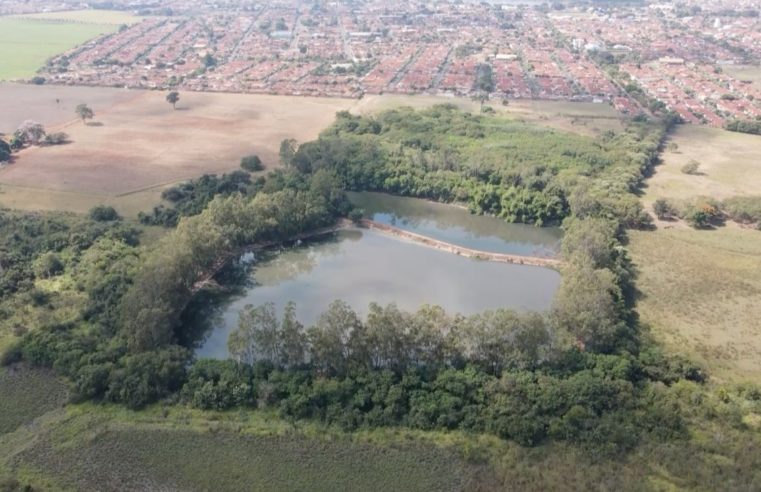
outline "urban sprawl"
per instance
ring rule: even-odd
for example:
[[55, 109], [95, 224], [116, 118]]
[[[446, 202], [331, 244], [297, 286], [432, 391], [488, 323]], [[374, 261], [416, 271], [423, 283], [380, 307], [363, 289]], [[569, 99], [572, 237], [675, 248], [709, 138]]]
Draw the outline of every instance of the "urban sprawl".
[[[46, 83], [290, 95], [361, 97], [366, 94], [448, 94], [478, 98], [492, 104], [509, 104], [510, 99], [536, 99], [595, 102], [612, 105], [622, 113], [632, 115], [670, 109], [688, 123], [721, 126], [732, 120], [754, 120], [761, 117], [761, 90], [749, 82], [732, 77], [724, 70], [730, 65], [757, 64], [761, 55], [761, 23], [758, 2], [716, 0], [628, 5], [555, 3], [530, 5], [452, 2], [419, 3], [393, 0], [357, 2], [235, 2], [235, 8], [224, 2], [180, 0], [151, 3], [113, 2], [108, 5], [145, 16], [140, 22], [96, 39], [51, 59], [39, 75]], [[9, 1], [2, 8], [6, 14], [22, 13], [30, 9], [83, 8], [90, 5]]]

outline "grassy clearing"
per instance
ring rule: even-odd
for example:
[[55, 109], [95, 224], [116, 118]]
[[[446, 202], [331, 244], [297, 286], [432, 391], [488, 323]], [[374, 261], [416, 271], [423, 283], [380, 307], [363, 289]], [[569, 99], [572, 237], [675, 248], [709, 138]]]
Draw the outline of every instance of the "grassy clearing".
[[[618, 459], [599, 459], [578, 448], [557, 444], [528, 448], [492, 437], [455, 432], [428, 432], [389, 428], [347, 434], [310, 423], [287, 423], [268, 411], [201, 412], [176, 406], [154, 406], [136, 413], [119, 407], [88, 404], [70, 406], [67, 412], [48, 413], [32, 428], [21, 428], [0, 438], [0, 471], [43, 490], [427, 490], [754, 490], [761, 482], [761, 441], [758, 426], [751, 422], [759, 405], [731, 394], [716, 400], [692, 383], [682, 383], [671, 391], [704, 401], [691, 417], [696, 424], [687, 440], [647, 443], [633, 453]], [[725, 423], [729, 414], [743, 415], [743, 421], [729, 427]], [[710, 418], [701, 413], [710, 407]]]
[[714, 231], [699, 231], [688, 229], [661, 229], [651, 232], [631, 231], [629, 249], [639, 271], [637, 285], [643, 295], [637, 307], [643, 321], [650, 325], [655, 335], [674, 350], [685, 351], [703, 360], [715, 377], [727, 380], [759, 380], [761, 376], [761, 257], [761, 232], [728, 226]]
[[118, 26], [111, 24], [94, 24], [20, 19], [14, 18], [0, 18], [0, 72], [0, 80], [8, 80], [32, 77], [39, 68], [43, 66], [48, 58], [65, 51], [102, 34], [115, 31]]
[[756, 86], [761, 85], [761, 66], [751, 65], [727, 65], [722, 68], [726, 73], [735, 78], [742, 81], [749, 81]]
[[[490, 106], [499, 114], [503, 114], [521, 121], [532, 123], [589, 136], [594, 136], [608, 130], [621, 131], [623, 127], [620, 114], [607, 104], [583, 103], [576, 103], [564, 101], [510, 100], [509, 105], [503, 106], [499, 100], [490, 101]], [[435, 96], [417, 95], [413, 96], [399, 95], [380, 95], [364, 97], [353, 111], [359, 114], [374, 113], [405, 106], [421, 109], [430, 107], [437, 104], [452, 104], [465, 111], [480, 112], [480, 102], [460, 97]]]
[[[22, 452], [7, 454], [4, 466], [25, 483], [54, 483], [56, 488], [83, 490], [299, 490], [454, 490], [475, 489], [489, 477], [483, 467], [469, 464], [452, 451], [420, 440], [408, 439], [380, 444], [354, 439], [350, 436], [313, 428], [298, 430], [291, 425], [260, 412], [200, 413], [178, 408], [163, 409], [155, 408], [136, 413], [113, 407], [85, 405], [71, 408], [67, 415], [50, 422]], [[17, 442], [29, 437], [18, 435]]]
[[5, 368], [0, 368], [0, 436], [13, 431], [22, 425], [27, 424], [47, 412], [61, 406], [66, 401], [66, 391], [64, 385], [48, 371], [17, 366], [12, 366]]
[[141, 19], [128, 12], [122, 11], [100, 10], [80, 10], [76, 11], [69, 11], [47, 12], [14, 16], [11, 18], [18, 19], [45, 21], [52, 21], [76, 23], [83, 23], [107, 25], [112, 25], [133, 24], [141, 21]]
[[[648, 180], [644, 201], [649, 206], [656, 198], [679, 199], [687, 199], [703, 195], [718, 199], [724, 199], [732, 196], [758, 194], [761, 181], [761, 137], [693, 125], [679, 125], [668, 141], [677, 145], [676, 150], [667, 150], [663, 156], [663, 163], [656, 167], [654, 176]], [[680, 169], [692, 159], [700, 163], [698, 175], [684, 174]]]

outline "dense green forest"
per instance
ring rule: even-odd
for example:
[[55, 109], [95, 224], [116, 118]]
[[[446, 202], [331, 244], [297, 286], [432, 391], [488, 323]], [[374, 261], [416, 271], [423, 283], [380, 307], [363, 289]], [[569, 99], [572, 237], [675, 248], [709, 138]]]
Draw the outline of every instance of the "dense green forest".
[[558, 223], [569, 214], [602, 216], [622, 222], [624, 226], [639, 227], [648, 221], [634, 193], [646, 171], [652, 166], [667, 123], [633, 122], [621, 133], [607, 132], [595, 139], [533, 126], [502, 118], [471, 114], [445, 105], [422, 111], [405, 108], [385, 112], [375, 116], [354, 116], [347, 112], [338, 113], [336, 123], [315, 141], [303, 144], [286, 163], [304, 173], [326, 168], [336, 173], [350, 190], [368, 190], [468, 204], [474, 212], [498, 215], [508, 221], [542, 224]]
[[[759, 408], [761, 392], [751, 387], [726, 395], [725, 405], [736, 405], [734, 418], [709, 409], [696, 411], [707, 375], [692, 362], [665, 354], [648, 338], [636, 315], [636, 274], [624, 249], [626, 228], [648, 223], [635, 194], [644, 175], [654, 165], [669, 122], [632, 122], [622, 131], [593, 139], [539, 128], [497, 117], [472, 115], [444, 105], [423, 111], [401, 109], [363, 118], [339, 112], [336, 123], [318, 138], [284, 154], [285, 168], [253, 182], [246, 173], [203, 178], [168, 191], [164, 197], [175, 205], [141, 217], [141, 222], [174, 226], [156, 245], [141, 246], [136, 229], [101, 211], [88, 217], [2, 213], [0, 248], [3, 340], [10, 340], [1, 357], [5, 364], [21, 361], [54, 369], [70, 383], [72, 399], [114, 402], [138, 409], [157, 401], [213, 410], [244, 408], [274, 409], [287, 420], [309, 419], [349, 430], [390, 426], [485, 433], [529, 446], [564, 440], [596, 458], [618, 456], [648, 443], [688, 442], [696, 417], [736, 430], [743, 428], [743, 411]], [[365, 320], [340, 301], [332, 304], [314, 326], [304, 327], [296, 320], [294, 305], [277, 314], [270, 305], [247, 308], [229, 342], [235, 361], [195, 360], [190, 349], [178, 342], [188, 337], [182, 315], [209, 272], [249, 244], [278, 244], [301, 233], [330, 225], [350, 212], [345, 190], [371, 190], [468, 203], [475, 212], [496, 214], [510, 221], [563, 224], [563, 279], [553, 307], [548, 313], [519, 313], [503, 310], [464, 317], [430, 306], [409, 314], [392, 306], [372, 306]], [[738, 479], [749, 486], [757, 479], [749, 470]]]

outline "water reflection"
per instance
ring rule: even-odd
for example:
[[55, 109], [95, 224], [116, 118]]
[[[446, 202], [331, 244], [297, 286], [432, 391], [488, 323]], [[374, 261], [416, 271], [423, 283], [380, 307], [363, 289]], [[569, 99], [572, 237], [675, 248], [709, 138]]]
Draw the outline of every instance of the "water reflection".
[[370, 302], [384, 304], [395, 302], [403, 309], [416, 310], [423, 304], [436, 304], [444, 307], [450, 312], [467, 314], [504, 307], [526, 310], [543, 310], [549, 307], [560, 280], [559, 274], [553, 270], [528, 266], [486, 262], [465, 258], [418, 244], [397, 240], [391, 236], [373, 231], [350, 229], [307, 242], [292, 248], [257, 254], [257, 263], [247, 271], [248, 284], [209, 311], [198, 310], [193, 317], [203, 317], [204, 328], [197, 328], [196, 334], [205, 330], [208, 336], [197, 344], [199, 356], [223, 358], [228, 354], [226, 345], [229, 333], [237, 326], [239, 312], [248, 304], [258, 305], [272, 301], [280, 313], [287, 302], [295, 301], [299, 320], [306, 325], [312, 324], [334, 299], [343, 299], [359, 312], [364, 314]]
[[462, 208], [413, 198], [401, 197], [381, 193], [363, 192], [361, 193], [349, 193], [350, 200], [358, 207], [364, 209], [367, 217], [375, 221], [465, 247], [491, 252], [549, 257], [557, 256], [562, 233], [558, 227], [536, 227], [531, 225], [507, 223], [503, 220], [495, 217], [475, 215]]

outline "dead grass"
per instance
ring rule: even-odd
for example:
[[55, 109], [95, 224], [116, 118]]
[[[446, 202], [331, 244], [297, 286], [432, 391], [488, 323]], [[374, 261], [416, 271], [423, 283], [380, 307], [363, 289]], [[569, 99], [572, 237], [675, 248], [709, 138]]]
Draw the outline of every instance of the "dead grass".
[[[677, 150], [667, 150], [662, 157], [664, 162], [656, 168], [654, 176], [647, 181], [646, 193], [643, 200], [648, 208], [656, 198], [679, 199], [687, 199], [699, 196], [707, 196], [717, 199], [724, 199], [732, 196], [758, 194], [761, 180], [761, 137], [757, 136], [692, 125], [680, 125], [668, 141], [677, 144]], [[682, 173], [681, 168], [692, 159], [698, 161], [700, 166], [698, 175], [689, 175]]]
[[651, 326], [655, 336], [675, 351], [684, 351], [701, 359], [718, 379], [733, 381], [754, 380], [761, 378], [761, 232], [735, 227], [725, 227], [712, 231], [699, 231], [688, 229], [661, 229], [650, 232], [631, 231], [629, 250], [639, 270], [637, 285], [643, 294], [638, 306], [642, 321]]
[[[64, 131], [70, 135], [72, 143], [55, 147], [25, 149], [17, 155], [14, 164], [0, 170], [1, 203], [5, 206], [23, 209], [52, 209], [82, 212], [99, 203], [114, 205], [123, 214], [131, 216], [156, 204], [162, 187], [209, 173], [221, 173], [237, 169], [242, 156], [258, 153], [267, 168], [277, 167], [279, 145], [284, 138], [294, 138], [301, 142], [313, 139], [332, 122], [337, 111], [349, 108], [356, 101], [336, 99], [200, 93], [182, 93], [176, 112], [164, 100], [165, 93], [153, 91], [116, 91], [105, 89], [89, 89], [95, 97], [90, 99], [87, 92], [66, 93], [65, 105], [70, 111], [67, 116], [54, 101], [59, 98], [59, 87], [34, 87], [3, 86], [0, 93], [7, 87], [17, 101], [9, 110], [18, 122], [21, 114], [34, 115], [50, 129]], [[74, 118], [73, 106], [87, 101], [95, 111], [94, 124], [86, 125]], [[29, 109], [17, 107], [25, 103]]]

